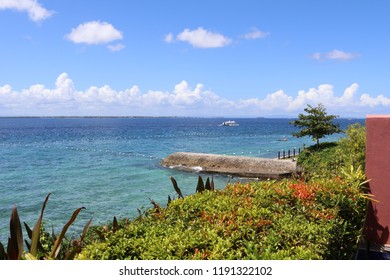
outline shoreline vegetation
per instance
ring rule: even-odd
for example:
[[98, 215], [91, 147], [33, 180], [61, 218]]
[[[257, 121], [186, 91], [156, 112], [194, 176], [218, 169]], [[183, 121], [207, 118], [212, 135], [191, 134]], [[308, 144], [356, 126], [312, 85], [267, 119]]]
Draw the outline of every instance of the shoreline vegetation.
[[0, 257], [5, 260], [14, 247], [18, 259], [66, 259], [107, 260], [124, 260], [128, 259], [149, 260], [191, 260], [302, 259], [354, 259], [359, 245], [364, 223], [367, 204], [370, 198], [366, 188], [365, 165], [365, 128], [356, 123], [347, 129], [346, 136], [337, 142], [317, 144], [307, 148], [298, 157], [297, 165], [303, 170], [291, 178], [278, 180], [251, 181], [244, 183], [227, 184], [223, 190], [214, 190], [212, 179], [207, 178], [206, 185], [200, 175], [194, 194], [182, 197], [178, 182], [170, 177], [178, 197], [169, 198], [166, 206], [159, 205], [150, 198], [153, 207], [144, 211], [139, 210], [139, 217], [131, 220], [114, 218], [112, 223], [105, 225], [90, 225], [91, 221], [87, 223], [79, 238], [65, 238], [66, 231], [76, 218], [82, 208], [77, 209], [58, 237], [47, 232], [42, 221], [46, 200], [37, 223], [31, 231], [26, 225], [27, 235], [31, 240], [27, 249], [22, 250], [23, 236], [16, 208], [12, 211], [11, 226], [11, 237], [7, 250], [1, 244], [0, 249]]

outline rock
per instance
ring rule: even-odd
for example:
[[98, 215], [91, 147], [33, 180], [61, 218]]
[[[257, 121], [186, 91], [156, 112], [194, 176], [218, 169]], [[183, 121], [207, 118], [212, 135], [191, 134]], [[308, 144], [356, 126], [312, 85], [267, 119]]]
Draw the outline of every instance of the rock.
[[183, 152], [178, 152], [170, 155], [161, 161], [161, 166], [187, 171], [199, 171], [207, 173], [215, 173], [250, 178], [269, 179], [278, 179], [286, 177], [289, 177], [296, 172], [297, 168], [296, 162], [291, 160], [283, 160], [251, 157], [218, 155], [214, 154], [193, 153]]

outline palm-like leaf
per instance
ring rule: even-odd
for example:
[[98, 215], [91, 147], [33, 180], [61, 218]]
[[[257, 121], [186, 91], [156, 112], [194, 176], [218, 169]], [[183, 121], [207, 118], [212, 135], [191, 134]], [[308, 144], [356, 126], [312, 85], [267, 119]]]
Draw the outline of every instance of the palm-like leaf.
[[3, 245], [0, 241], [0, 260], [6, 260], [7, 258], [7, 256]]
[[180, 198], [184, 198], [180, 189], [178, 186], [178, 185], [175, 179], [171, 176], [170, 178], [172, 182], [174, 188], [179, 197]]
[[85, 207], [82, 207], [75, 210], [71, 218], [63, 228], [60, 234], [56, 240], [54, 244], [51, 252], [49, 256], [50, 258], [55, 259], [57, 256], [60, 250], [63, 238], [64, 238], [67, 231], [69, 227], [76, 219], [81, 210], [85, 209]]
[[23, 238], [22, 229], [19, 217], [16, 206], [14, 206], [12, 210], [11, 218], [10, 223], [10, 229], [11, 237], [8, 239], [7, 252], [8, 259], [13, 260], [17, 260], [21, 259], [22, 255], [23, 247]]
[[203, 180], [201, 176], [199, 176], [198, 179], [198, 183], [196, 188], [196, 192], [200, 192], [200, 193], [204, 191], [205, 189], [204, 181]]
[[51, 193], [49, 193], [46, 197], [41, 210], [41, 213], [32, 231], [31, 237], [31, 243], [30, 254], [34, 256], [35, 257], [36, 256], [38, 252], [38, 248], [41, 247], [39, 243], [40, 232], [43, 215], [47, 202]]
[[71, 252], [68, 253], [65, 258], [67, 260], [73, 260], [76, 255], [76, 254], [81, 252], [83, 244], [83, 241], [87, 233], [89, 227], [92, 221], [92, 218], [91, 218], [84, 227], [82, 234], [79, 241], [74, 243], [78, 244], [76, 246], [75, 244]]

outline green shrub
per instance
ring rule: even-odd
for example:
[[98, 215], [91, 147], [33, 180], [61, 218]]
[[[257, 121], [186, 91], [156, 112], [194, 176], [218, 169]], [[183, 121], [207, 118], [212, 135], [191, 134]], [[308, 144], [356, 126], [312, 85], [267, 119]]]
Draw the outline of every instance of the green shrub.
[[333, 142], [325, 142], [318, 145], [311, 146], [303, 150], [301, 154], [299, 155], [297, 164], [303, 169], [303, 176], [307, 180], [314, 178], [330, 178], [339, 174], [341, 166], [338, 159], [337, 150], [337, 143]]
[[366, 199], [360, 186], [352, 185], [338, 177], [331, 179], [322, 179], [308, 183], [296, 180], [268, 181], [229, 185], [224, 190], [214, 191], [204, 191], [184, 198], [171, 201], [166, 208], [152, 209], [145, 215], [112, 233], [105, 235], [103, 240], [88, 245], [76, 258], [81, 259], [142, 259], [146, 260], [193, 259], [352, 259], [356, 249], [365, 215]]
[[366, 142], [366, 132], [365, 127], [361, 125], [357, 123], [356, 124], [350, 125], [346, 131], [346, 137], [342, 138], [338, 141], [337, 153], [340, 157], [340, 160], [344, 166], [348, 167], [353, 166], [354, 169], [358, 169], [360, 165], [360, 167], [363, 172], [365, 171]]
[[304, 150], [299, 156], [298, 161], [298, 165], [303, 168], [304, 176], [307, 180], [314, 178], [330, 178], [336, 176], [343, 176], [345, 172], [342, 170], [348, 170], [352, 167], [355, 171], [359, 169], [364, 173], [365, 168], [366, 138], [365, 128], [359, 124], [357, 122], [356, 124], [350, 125], [346, 131], [345, 130], [346, 137], [340, 138], [338, 142], [325, 143], [311, 146]]

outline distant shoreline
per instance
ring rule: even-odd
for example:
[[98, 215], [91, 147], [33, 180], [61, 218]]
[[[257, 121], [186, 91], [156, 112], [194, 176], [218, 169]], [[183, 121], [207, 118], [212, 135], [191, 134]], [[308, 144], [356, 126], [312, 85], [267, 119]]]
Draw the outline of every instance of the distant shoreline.
[[[22, 118], [29, 119], [111, 119], [169, 119], [191, 119], [189, 118], [198, 119], [296, 119], [293, 117], [287, 117], [289, 116], [283, 117], [237, 117], [215, 116], [208, 116], [210, 117], [204, 116], [0, 116], [0, 119], [24, 119]], [[352, 117], [354, 118], [346, 117], [340, 117], [336, 119], [358, 120], [362, 120], [366, 118]]]
[[0, 118], [29, 118], [46, 119], [50, 118], [67, 119], [89, 118], [190, 118], [192, 117], [187, 117], [169, 116], [0, 116]]

